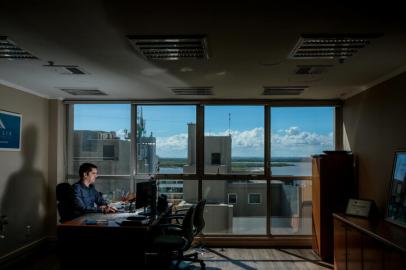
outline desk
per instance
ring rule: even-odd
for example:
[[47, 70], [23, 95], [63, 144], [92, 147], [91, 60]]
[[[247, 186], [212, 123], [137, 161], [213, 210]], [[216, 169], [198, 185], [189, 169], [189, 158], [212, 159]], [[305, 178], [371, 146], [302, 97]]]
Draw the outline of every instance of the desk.
[[[111, 214], [93, 213], [84, 215], [76, 219], [57, 225], [58, 246], [59, 256], [61, 264], [61, 269], [120, 269], [120, 267], [131, 267], [131, 269], [147, 269], [146, 257], [145, 254], [147, 250], [149, 241], [149, 233], [152, 227], [157, 223], [164, 214], [170, 211], [170, 206], [167, 211], [160, 216], [153, 216], [148, 224], [141, 224], [129, 226], [121, 226], [115, 221], [127, 218], [135, 213], [117, 213]], [[89, 219], [96, 220], [107, 220], [106, 224], [88, 225], [84, 222]]]

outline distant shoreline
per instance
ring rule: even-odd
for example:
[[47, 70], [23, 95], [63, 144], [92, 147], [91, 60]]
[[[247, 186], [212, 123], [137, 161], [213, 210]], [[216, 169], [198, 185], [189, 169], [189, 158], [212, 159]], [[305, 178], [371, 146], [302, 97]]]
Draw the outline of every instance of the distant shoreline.
[[[291, 163], [306, 162], [311, 162], [311, 157], [275, 157], [271, 159], [271, 167], [277, 167], [296, 166]], [[232, 167], [263, 167], [263, 162], [264, 162], [263, 158], [255, 157], [233, 157], [232, 163]], [[159, 166], [168, 168], [173, 167], [183, 167], [187, 162], [187, 158], [159, 158]]]

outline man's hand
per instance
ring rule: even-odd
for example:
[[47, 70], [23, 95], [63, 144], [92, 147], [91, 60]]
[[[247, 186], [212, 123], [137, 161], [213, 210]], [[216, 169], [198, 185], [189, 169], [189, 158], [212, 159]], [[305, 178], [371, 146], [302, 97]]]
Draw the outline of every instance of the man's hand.
[[114, 213], [118, 210], [114, 207], [111, 207], [107, 205], [104, 205], [99, 207], [101, 208], [103, 213], [105, 214], [110, 213]]

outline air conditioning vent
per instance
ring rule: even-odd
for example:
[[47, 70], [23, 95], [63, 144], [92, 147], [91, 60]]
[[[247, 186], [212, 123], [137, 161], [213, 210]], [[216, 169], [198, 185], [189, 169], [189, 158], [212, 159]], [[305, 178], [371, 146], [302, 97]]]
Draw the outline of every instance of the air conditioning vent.
[[300, 75], [315, 75], [324, 73], [328, 67], [329, 68], [333, 66], [331, 65], [298, 65], [296, 70], [295, 73], [295, 74]]
[[59, 89], [71, 95], [78, 96], [102, 96], [107, 95], [107, 94], [97, 89], [85, 89], [67, 88], [61, 88]]
[[127, 37], [135, 49], [147, 58], [154, 60], [169, 60], [192, 59], [208, 59], [207, 42], [205, 36], [155, 36], [135, 35], [127, 36]]
[[88, 74], [88, 73], [78, 66], [74, 65], [59, 65], [61, 64], [56, 65], [53, 61], [48, 61], [48, 64], [42, 66], [52, 71], [64, 75], [83, 75]]
[[24, 50], [19, 47], [12, 41], [7, 38], [7, 36], [0, 36], [0, 59], [18, 60], [37, 59], [39, 59], [30, 53]]
[[307, 86], [276, 86], [274, 87], [264, 86], [264, 90], [262, 94], [263, 95], [298, 95], [302, 94], [305, 89], [309, 87]]
[[172, 92], [176, 95], [213, 95], [212, 87], [171, 87]]
[[81, 75], [86, 74], [86, 73], [77, 67], [75, 66], [68, 67], [70, 66], [64, 68], [66, 69], [66, 70], [72, 74], [77, 75]]
[[352, 56], [371, 42], [371, 40], [382, 35], [380, 34], [302, 34], [297, 43], [289, 55], [289, 58], [294, 59], [344, 59]]

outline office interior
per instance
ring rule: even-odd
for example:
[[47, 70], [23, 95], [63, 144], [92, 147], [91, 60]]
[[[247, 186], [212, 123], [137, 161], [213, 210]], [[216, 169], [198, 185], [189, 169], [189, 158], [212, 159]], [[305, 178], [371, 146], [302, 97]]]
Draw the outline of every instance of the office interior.
[[[60, 2], [46, 1], [15, 1], [0, 3], [0, 41], [9, 40], [35, 57], [26, 59], [11, 59], [3, 53], [0, 59], [0, 111], [22, 114], [21, 147], [19, 151], [0, 151], [0, 198], [2, 219], [0, 245], [0, 261], [7, 262], [57, 240], [58, 217], [55, 190], [57, 184], [68, 180], [67, 155], [69, 116], [70, 108], [76, 104], [130, 104], [134, 107], [153, 105], [190, 105], [198, 107], [213, 105], [245, 105], [269, 107], [295, 107], [329, 106], [334, 108], [334, 150], [352, 151], [356, 160], [357, 198], [374, 200], [382, 220], [385, 215], [395, 152], [406, 149], [405, 103], [406, 97], [406, 43], [405, 20], [397, 6], [354, 5], [350, 6], [313, 6], [309, 4], [240, 3], [143, 2], [77, 1]], [[131, 36], [154, 37], [205, 37], [205, 55], [188, 59], [162, 60], [148, 58], [134, 46]], [[303, 57], [292, 54], [299, 39], [306, 37], [350, 37], [369, 40], [365, 45], [349, 54], [324, 57]], [[228, 243], [226, 238], [211, 236], [213, 243], [242, 247], [262, 247], [295, 246], [311, 249], [311, 236], [284, 239], [268, 237], [259, 240], [235, 235]], [[107, 95], [72, 95], [63, 89], [98, 90]], [[177, 95], [173, 88], [199, 90], [207, 88], [211, 93], [197, 93]], [[269, 94], [263, 93], [266, 87], [285, 89], [293, 87], [297, 91]], [[67, 70], [65, 66], [77, 68], [82, 74]], [[302, 66], [304, 74], [296, 73]], [[175, 179], [184, 179], [181, 174]]]

